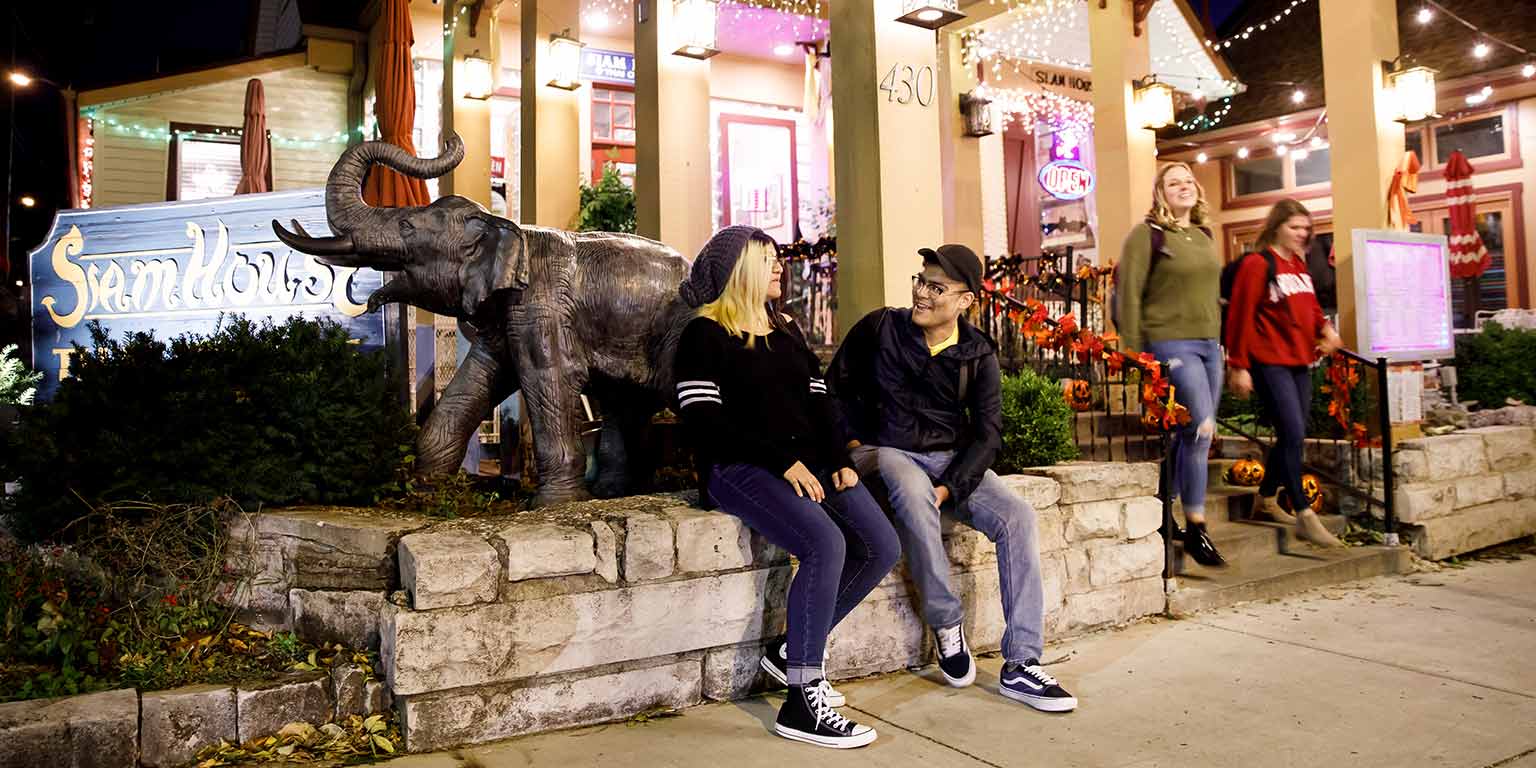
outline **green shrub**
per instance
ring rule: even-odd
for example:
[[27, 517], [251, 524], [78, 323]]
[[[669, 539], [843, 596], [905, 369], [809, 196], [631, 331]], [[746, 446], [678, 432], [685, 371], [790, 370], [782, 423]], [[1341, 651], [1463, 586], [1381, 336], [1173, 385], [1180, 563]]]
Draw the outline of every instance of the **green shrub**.
[[110, 339], [99, 326], [92, 328], [92, 350], [77, 347], [69, 378], [62, 382], [52, 403], [24, 414], [20, 437], [25, 450], [14, 460], [23, 488], [14, 516], [18, 532], [32, 539], [49, 538], [97, 504], [145, 500], [161, 504], [206, 502], [227, 496], [246, 509], [296, 503], [366, 503], [395, 488], [398, 470], [411, 459], [415, 425], [396, 396], [388, 354], [358, 351], [341, 326], [295, 318], [279, 325], [229, 318], [209, 336], [187, 335], [164, 343], [143, 332], [122, 340]]
[[36, 384], [43, 379], [41, 372], [29, 372], [24, 363], [16, 356], [17, 346], [13, 344], [0, 349], [0, 406], [30, 405], [34, 398]]
[[634, 192], [623, 180], [615, 165], [606, 162], [601, 177], [596, 185], [590, 187], [583, 181], [579, 191], [579, 208], [573, 227], [576, 231], [589, 231], [631, 233], [636, 232], [636, 200]]
[[1484, 408], [1501, 408], [1507, 399], [1513, 398], [1529, 404], [1536, 404], [1536, 378], [1531, 375], [1536, 369], [1536, 332], [1520, 329], [1507, 329], [1494, 322], [1487, 322], [1480, 333], [1464, 334], [1457, 336], [1455, 363], [1457, 370], [1459, 400], [1476, 401]]
[[1002, 445], [995, 467], [999, 474], [1015, 473], [1027, 467], [1044, 466], [1073, 459], [1078, 456], [1073, 426], [1075, 415], [1065, 400], [1061, 385], [1029, 369], [1024, 369], [1017, 373], [1004, 376], [1001, 383]]

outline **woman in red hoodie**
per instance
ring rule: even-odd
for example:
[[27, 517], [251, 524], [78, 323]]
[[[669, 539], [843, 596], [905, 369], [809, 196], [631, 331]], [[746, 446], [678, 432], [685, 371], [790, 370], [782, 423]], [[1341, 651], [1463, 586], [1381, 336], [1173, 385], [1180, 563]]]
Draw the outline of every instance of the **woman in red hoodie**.
[[[1323, 546], [1342, 546], [1309, 507], [1301, 484], [1302, 450], [1312, 398], [1309, 365], [1343, 346], [1339, 335], [1322, 313], [1305, 262], [1314, 227], [1309, 211], [1297, 201], [1285, 199], [1274, 205], [1258, 238], [1256, 252], [1245, 255], [1232, 284], [1225, 335], [1232, 392], [1243, 397], [1256, 390], [1275, 427], [1276, 441], [1267, 458], [1256, 513], [1269, 519], [1295, 525], [1298, 538]], [[1280, 485], [1288, 492], [1294, 516], [1285, 512], [1276, 501]]]

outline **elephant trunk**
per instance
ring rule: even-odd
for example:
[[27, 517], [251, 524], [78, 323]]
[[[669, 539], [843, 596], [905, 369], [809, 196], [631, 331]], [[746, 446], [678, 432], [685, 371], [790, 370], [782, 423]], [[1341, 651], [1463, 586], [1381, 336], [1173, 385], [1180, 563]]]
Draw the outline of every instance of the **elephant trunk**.
[[464, 148], [462, 140], [455, 134], [450, 136], [441, 154], [435, 158], [420, 158], [409, 154], [396, 145], [379, 141], [364, 142], [345, 151], [335, 164], [328, 178], [326, 189], [326, 207], [329, 226], [339, 236], [350, 237], [359, 254], [398, 258], [403, 255], [404, 245], [395, 222], [399, 211], [408, 209], [375, 208], [362, 199], [361, 192], [363, 180], [374, 163], [379, 164], [411, 177], [425, 179], [440, 177], [462, 162]]

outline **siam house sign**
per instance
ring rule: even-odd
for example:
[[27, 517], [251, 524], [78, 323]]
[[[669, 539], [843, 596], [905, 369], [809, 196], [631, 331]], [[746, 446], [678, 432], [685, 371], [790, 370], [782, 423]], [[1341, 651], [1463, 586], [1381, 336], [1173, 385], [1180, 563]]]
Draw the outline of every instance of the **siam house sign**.
[[33, 367], [46, 375], [38, 393], [47, 398], [67, 374], [74, 344], [90, 346], [89, 324], [96, 321], [115, 338], [131, 332], [151, 332], [161, 340], [187, 333], [210, 333], [225, 315], [244, 315], [252, 319], [281, 321], [296, 315], [340, 323], [363, 348], [379, 348], [385, 341], [385, 313], [366, 314], [366, 298], [381, 285], [381, 272], [329, 266], [272, 238], [271, 221], [295, 219], [315, 236], [329, 234], [322, 189], [59, 212], [44, 243], [29, 254], [32, 308]]

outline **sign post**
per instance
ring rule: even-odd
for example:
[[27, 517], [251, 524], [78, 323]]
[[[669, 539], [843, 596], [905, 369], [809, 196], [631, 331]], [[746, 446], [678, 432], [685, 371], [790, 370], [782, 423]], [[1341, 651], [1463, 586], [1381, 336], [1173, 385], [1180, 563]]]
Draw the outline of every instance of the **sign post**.
[[1419, 424], [1422, 419], [1423, 361], [1455, 357], [1455, 343], [1452, 322], [1448, 240], [1446, 236], [1387, 230], [1356, 229], [1352, 231], [1357, 339], [1363, 356], [1387, 360], [1391, 364], [1387, 378], [1389, 391], [1378, 394], [1388, 400], [1393, 432], [1394, 441], [1420, 434]]
[[90, 347], [90, 323], [97, 322], [114, 337], [133, 332], [151, 332], [162, 341], [187, 333], [207, 334], [216, 328], [222, 315], [245, 315], [254, 320], [282, 321], [293, 316], [332, 320], [343, 326], [362, 348], [382, 348], [386, 342], [386, 313], [367, 314], [367, 299], [382, 283], [382, 274], [376, 270], [328, 266], [274, 238], [271, 221], [293, 219], [314, 236], [328, 236], [323, 189], [313, 189], [202, 200], [60, 211], [43, 243], [29, 254], [32, 316], [33, 368], [46, 374], [37, 395], [47, 400], [67, 373], [75, 344]]

